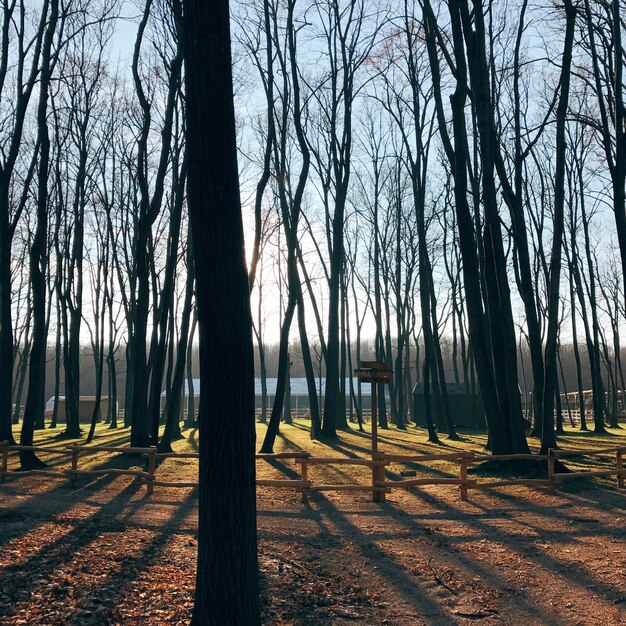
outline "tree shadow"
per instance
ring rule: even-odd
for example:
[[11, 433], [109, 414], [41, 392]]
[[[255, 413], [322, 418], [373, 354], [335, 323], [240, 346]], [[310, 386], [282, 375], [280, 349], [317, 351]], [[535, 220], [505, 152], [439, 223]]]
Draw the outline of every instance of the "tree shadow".
[[[191, 508], [195, 508], [198, 497], [194, 494], [190, 494], [183, 500], [179, 500], [175, 510], [168, 520], [161, 522], [158, 526], [153, 528], [154, 536], [148, 541], [144, 542], [141, 550], [133, 556], [124, 558], [122, 567], [111, 573], [106, 579], [99, 581], [97, 593], [90, 596], [88, 604], [74, 615], [69, 617], [69, 623], [78, 626], [82, 626], [85, 622], [85, 612], [89, 613], [94, 610], [102, 611], [101, 607], [106, 610], [113, 611], [119, 606], [124, 595], [130, 593], [128, 585], [134, 581], [140, 580], [145, 572], [152, 566], [162, 561], [166, 555], [169, 540], [176, 534], [186, 534], [197, 538], [197, 530], [185, 531], [180, 528]], [[131, 509], [139, 510], [143, 504], [135, 501], [129, 504]], [[115, 532], [126, 532], [123, 526]], [[123, 525], [125, 520], [120, 520]], [[146, 525], [142, 524], [142, 530]]]
[[[407, 604], [423, 619], [427, 619], [428, 623], [446, 625], [455, 623], [429, 595], [424, 588], [404, 570], [389, 563], [386, 552], [374, 544], [372, 535], [365, 535], [323, 496], [323, 494], [315, 497], [315, 503], [305, 505], [301, 516], [313, 521], [318, 529], [318, 535], [311, 540], [314, 544], [323, 539], [325, 549], [340, 547], [347, 536], [360, 551], [360, 555], [376, 573], [376, 577], [382, 576], [398, 593]], [[300, 542], [307, 540], [297, 535], [282, 535], [282, 540], [289, 542], [296, 540]], [[262, 530], [260, 534], [261, 539], [266, 538]], [[319, 557], [324, 558], [323, 551]]]
[[[6, 595], [5, 599], [14, 607], [21, 601], [25, 591], [29, 593], [38, 586], [33, 579], [52, 575], [57, 567], [66, 560], [71, 559], [73, 554], [93, 540], [101, 530], [101, 525], [95, 522], [98, 517], [114, 514], [127, 504], [130, 499], [141, 486], [138, 482], [132, 482], [97, 510], [79, 522], [72, 530], [71, 534], [65, 534], [45, 545], [33, 555], [4, 569], [0, 574], [0, 587]], [[42, 518], [31, 513], [31, 522], [21, 529], [18, 535], [24, 535], [38, 526]], [[67, 510], [67, 501], [65, 507], [60, 507], [52, 513], [47, 511], [44, 519], [53, 519], [58, 516], [61, 510]], [[7, 612], [5, 603], [3, 612], [0, 617], [9, 617], [14, 611]], [[12, 516], [17, 515], [13, 509]]]
[[[31, 514], [34, 503], [38, 500], [45, 501], [45, 513], [51, 518], [60, 515], [80, 503], [87, 493], [102, 492], [120, 477], [115, 474], [105, 474], [97, 476], [81, 475], [76, 476], [76, 486], [72, 486], [68, 478], [53, 478], [49, 480], [60, 480], [55, 485], [43, 492], [31, 490], [32, 482], [28, 482], [25, 495], [23, 481], [37, 481], [40, 486], [40, 477], [10, 477], [0, 488], [6, 496], [5, 503], [12, 497], [18, 502], [13, 505], [0, 508], [0, 518], [21, 520], [12, 532], [4, 532], [0, 535], [5, 543], [32, 530], [39, 522], [37, 516]], [[91, 466], [89, 470], [102, 470], [115, 469], [128, 470], [132, 468], [144, 469], [145, 460], [135, 455], [119, 454], [101, 461]], [[145, 484], [137, 477], [131, 484], [135, 492]], [[65, 456], [57, 465], [69, 466], [68, 461]]]
[[[451, 590], [440, 580], [434, 583], [426, 568], [420, 567], [413, 571], [387, 546], [387, 542], [394, 541], [401, 542], [400, 555], [413, 549], [412, 544], [403, 542], [417, 540], [420, 546], [424, 546], [423, 538], [433, 545], [428, 548], [429, 554], [437, 561], [443, 560], [455, 572], [462, 571], [467, 579], [472, 580], [478, 575], [491, 588], [507, 590], [512, 582], [497, 574], [484, 564], [468, 559], [454, 550], [446, 550], [447, 536], [423, 525], [428, 518], [417, 520], [391, 503], [380, 504], [373, 510], [343, 512], [328, 498], [321, 494], [316, 496], [304, 507], [300, 518], [315, 522], [318, 533], [309, 538], [287, 534], [280, 536], [266, 534], [261, 529], [259, 537], [274, 540], [306, 542], [315, 546], [322, 542], [324, 547], [319, 556], [323, 561], [326, 549], [338, 548], [348, 542], [356, 548], [359, 558], [364, 561], [364, 568], [371, 572], [371, 581], [375, 586], [380, 581], [390, 585], [397, 596], [415, 612], [414, 618], [429, 624], [457, 624], [466, 623], [462, 612], [456, 612], [460, 602], [467, 600], [463, 593]], [[553, 626], [564, 626], [565, 622], [547, 612], [538, 599], [523, 592], [517, 592], [514, 597], [521, 610], [530, 618], [539, 618], [542, 624]], [[373, 526], [371, 521], [365, 524], [366, 532], [354, 521], [363, 516], [380, 522], [379, 527]], [[382, 600], [393, 604], [393, 599], [385, 596], [381, 588]], [[404, 526], [405, 530], [399, 533], [398, 526]]]
[[199, 443], [198, 439], [199, 433], [198, 428], [193, 428], [187, 437], [187, 440], [191, 446], [194, 452], [199, 453]]
[[[490, 509], [482, 508], [482, 515], [470, 515], [465, 508], [457, 509], [438, 498], [421, 490], [419, 494], [413, 494], [428, 504], [442, 511], [444, 520], [457, 519], [473, 532], [473, 536], [491, 542], [498, 542], [507, 547], [510, 552], [519, 552], [523, 546], [522, 554], [550, 572], [555, 570], [555, 564], [559, 565], [559, 575], [568, 580], [573, 585], [584, 587], [590, 585], [590, 572], [578, 563], [568, 562], [560, 558], [554, 549], [549, 552], [543, 551], [536, 543], [528, 548], [524, 547], [527, 542], [526, 536], [529, 530], [534, 531], [535, 537], [545, 543], [549, 542], [561, 546], [593, 537], [605, 537], [609, 539], [615, 536], [615, 530], [601, 527], [600, 521], [565, 512], [575, 506], [570, 504], [569, 494], [559, 494], [555, 499], [561, 499], [561, 505], [542, 504], [529, 498], [521, 498], [509, 493], [490, 491], [489, 495], [504, 503], [510, 504], [513, 515], [504, 508]], [[403, 522], [408, 528], [415, 523], [415, 516], [391, 502], [381, 505], [395, 519]], [[612, 601], [623, 600], [623, 590], [594, 579], [593, 587]], [[488, 520], [505, 520], [519, 525], [521, 533], [517, 536], [504, 532], [494, 524], [487, 524]], [[556, 529], [549, 528], [545, 525], [529, 523], [527, 514], [533, 514], [547, 521], [554, 521], [556, 509], [563, 527]], [[451, 538], [439, 531], [433, 531], [440, 545], [445, 547], [455, 543], [461, 544], [466, 542], [467, 535], [458, 535]], [[491, 577], [490, 570], [464, 558], [465, 564], [481, 570], [481, 576]], [[523, 521], [515, 517], [523, 517]]]
[[[82, 625], [87, 624], [106, 623], [92, 617], [95, 608], [104, 620], [103, 611], [110, 611], [116, 607], [120, 598], [127, 590], [127, 584], [141, 577], [141, 573], [156, 562], [172, 535], [179, 533], [195, 535], [196, 531], [181, 531], [179, 527], [196, 503], [196, 494], [188, 494], [184, 500], [179, 500], [172, 515], [166, 520], [161, 519], [150, 529], [153, 534], [149, 541], [142, 542], [141, 548], [133, 555], [116, 552], [115, 557], [119, 565], [104, 572], [89, 571], [89, 562], [98, 550], [98, 541], [107, 533], [126, 533], [131, 525], [130, 517], [141, 512], [147, 500], [131, 500], [142, 486], [134, 481], [89, 515], [73, 521], [71, 531], [45, 545], [33, 555], [17, 564], [7, 567], [0, 575], [0, 585], [6, 595], [0, 617], [8, 618], [19, 612], [20, 606], [30, 601], [33, 593], [38, 594], [38, 603], [45, 592], [42, 586], [54, 584], [59, 580], [61, 572], [72, 569], [75, 559], [81, 558], [85, 549], [89, 546], [91, 557], [85, 557], [85, 565], [72, 575], [77, 581], [71, 585], [79, 585], [81, 576], [84, 571], [89, 581], [97, 574], [98, 584], [95, 588], [88, 585], [72, 592], [73, 601], [65, 603], [66, 611], [63, 623]], [[147, 525], [141, 523], [140, 527], [143, 532]], [[53, 592], [64, 593], [63, 589], [56, 591], [53, 587]], [[80, 596], [80, 600], [76, 602], [76, 595]]]

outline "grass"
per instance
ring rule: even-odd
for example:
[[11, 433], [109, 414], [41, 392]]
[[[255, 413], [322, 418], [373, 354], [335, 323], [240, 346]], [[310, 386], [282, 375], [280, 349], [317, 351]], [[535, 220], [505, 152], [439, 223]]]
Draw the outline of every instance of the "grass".
[[[337, 442], [327, 443], [311, 440], [309, 434], [309, 421], [296, 419], [292, 425], [281, 424], [273, 452], [305, 450], [313, 456], [367, 458], [371, 455], [369, 424], [365, 424], [366, 432], [359, 432], [356, 428], [340, 433]], [[393, 428], [379, 431], [379, 450], [395, 454], [415, 455], [463, 452], [484, 452], [486, 433], [471, 431], [460, 431], [461, 439], [457, 441], [447, 440], [444, 436], [440, 445], [428, 443], [425, 429], [409, 427], [406, 431]], [[626, 445], [626, 430], [610, 430], [603, 435], [566, 428], [566, 433], [558, 438], [558, 446], [563, 449], [599, 449]], [[315, 483], [347, 483], [368, 484], [371, 479], [369, 467], [324, 465], [309, 468], [309, 476]], [[458, 462], [444, 461], [403, 464], [393, 464], [386, 469], [390, 478], [399, 479], [403, 471], [415, 472], [417, 477], [458, 477]], [[142, 458], [98, 452], [81, 456], [78, 469], [111, 468], [143, 468]], [[197, 459], [167, 459], [162, 461], [157, 471], [157, 479], [171, 481], [195, 481], [197, 474]], [[257, 474], [259, 478], [299, 478], [299, 466], [290, 460], [257, 460]], [[98, 424], [92, 446], [128, 446], [130, 433], [128, 428], [109, 429], [106, 424]], [[573, 457], [565, 459], [566, 466], [575, 471], [610, 468], [614, 466], [616, 455], [609, 453], [596, 456]], [[35, 435], [35, 443], [43, 448], [62, 448], [67, 445], [84, 443], [84, 439], [58, 440], [57, 436], [64, 430], [62, 426], [55, 429], [38, 430]], [[173, 447], [176, 452], [198, 452], [198, 429], [183, 430], [184, 439], [174, 443]], [[69, 457], [41, 454], [41, 458], [53, 468], [69, 468]], [[257, 451], [267, 430], [265, 425], [257, 424]], [[11, 454], [8, 469], [18, 469], [17, 455]], [[528, 438], [531, 449], [536, 452], [539, 446], [538, 439]], [[606, 485], [608, 479], [600, 479]]]

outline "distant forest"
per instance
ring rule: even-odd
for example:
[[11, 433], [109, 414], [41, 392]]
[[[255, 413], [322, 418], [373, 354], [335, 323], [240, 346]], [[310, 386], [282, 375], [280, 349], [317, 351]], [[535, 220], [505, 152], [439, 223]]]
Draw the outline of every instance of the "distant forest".
[[[572, 344], [559, 346], [560, 370], [560, 393], [578, 391], [577, 365]], [[443, 340], [441, 344], [447, 382], [470, 383], [477, 380], [470, 367], [465, 371], [459, 353], [456, 359], [456, 368], [453, 363], [453, 347], [451, 341]], [[97, 388], [96, 374], [97, 368], [93, 352], [84, 346], [80, 355], [81, 395], [94, 396]], [[58, 380], [58, 394], [64, 397], [63, 368], [57, 366], [54, 347], [48, 347], [46, 367], [46, 400], [52, 399], [57, 391], [56, 385]], [[126, 356], [122, 345], [116, 354], [116, 366], [110, 372], [105, 364], [104, 377], [107, 382], [104, 393], [108, 397], [113, 388], [123, 391], [126, 387]], [[532, 378], [530, 374], [530, 355], [527, 347], [523, 346], [518, 353], [518, 365], [520, 373], [520, 391], [525, 402], [529, 401], [532, 389]], [[279, 368], [280, 344], [265, 345], [265, 364], [267, 377], [277, 377]], [[291, 376], [302, 378], [306, 376], [299, 343], [291, 342], [289, 348]], [[421, 360], [417, 351], [412, 349], [410, 353], [410, 377], [407, 373], [407, 384], [413, 385], [422, 382]], [[189, 353], [191, 366], [186, 368], [184, 394], [188, 393], [189, 379], [199, 378], [199, 364], [198, 349], [195, 345]], [[581, 372], [582, 390], [591, 390], [591, 376], [586, 346], [580, 346]], [[27, 368], [15, 373], [17, 389], [21, 388], [20, 399], [26, 398], [27, 388]], [[361, 348], [362, 360], [375, 360], [374, 339], [365, 342]], [[325, 374], [323, 359], [318, 357], [315, 366], [315, 378]], [[164, 378], [163, 391], [172, 385], [171, 367]], [[258, 346], [255, 346], [256, 377], [260, 377]], [[125, 409], [125, 396], [121, 393], [117, 397], [118, 409]], [[604, 368], [615, 366], [612, 354], [607, 355]], [[621, 351], [622, 362], [626, 361], [626, 348]], [[356, 364], [356, 356], [353, 350], [352, 360]], [[114, 387], [112, 377], [114, 373], [116, 378]], [[423, 353], [423, 343], [419, 353]], [[171, 354], [173, 361], [176, 354]], [[531, 408], [525, 405], [526, 411]]]

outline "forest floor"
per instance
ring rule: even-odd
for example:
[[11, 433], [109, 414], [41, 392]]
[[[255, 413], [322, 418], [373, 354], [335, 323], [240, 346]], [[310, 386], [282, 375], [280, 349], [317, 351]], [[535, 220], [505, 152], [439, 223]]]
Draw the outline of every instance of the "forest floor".
[[[258, 487], [259, 552], [264, 625], [453, 625], [476, 624], [582, 626], [626, 624], [626, 492], [617, 490], [613, 479], [566, 482], [555, 496], [543, 488], [505, 487], [470, 493], [470, 502], [461, 502], [457, 486], [433, 486], [392, 491], [384, 503], [372, 503], [367, 493], [315, 493], [304, 504], [294, 491]], [[13, 476], [0, 486], [0, 625], [187, 624], [192, 610], [197, 539], [197, 499], [194, 489], [157, 487], [150, 498], [141, 482], [128, 476], [81, 477], [74, 489], [64, 479]], [[304, 449], [317, 456], [368, 457], [370, 433], [342, 433], [339, 442], [330, 446], [310, 441], [305, 421], [282, 427], [275, 450]], [[427, 443], [423, 429], [391, 430], [381, 432], [380, 449], [396, 453], [432, 453], [483, 449], [485, 436], [463, 432], [463, 441], [444, 441], [440, 447]], [[597, 435], [570, 431], [558, 441], [562, 448], [599, 448], [626, 444], [626, 429]], [[311, 467], [312, 480], [327, 482], [368, 482], [368, 469], [349, 466]], [[156, 473], [160, 480], [195, 480], [196, 460], [166, 459]], [[81, 459], [81, 468], [141, 466], [140, 460], [103, 453]], [[258, 462], [259, 478], [296, 477], [293, 462]], [[128, 429], [110, 430], [101, 425], [94, 444], [127, 445]], [[458, 465], [442, 462], [435, 465], [413, 465], [417, 475], [458, 476]], [[177, 452], [197, 449], [197, 431], [185, 431], [186, 439], [175, 444]], [[53, 440], [59, 430], [37, 432], [38, 442], [51, 447], [67, 443]], [[595, 458], [594, 464], [610, 465], [610, 455]], [[404, 467], [390, 466], [389, 475], [399, 474]], [[567, 460], [571, 467], [583, 465], [582, 459]], [[265, 429], [259, 425], [257, 433], [260, 441]]]

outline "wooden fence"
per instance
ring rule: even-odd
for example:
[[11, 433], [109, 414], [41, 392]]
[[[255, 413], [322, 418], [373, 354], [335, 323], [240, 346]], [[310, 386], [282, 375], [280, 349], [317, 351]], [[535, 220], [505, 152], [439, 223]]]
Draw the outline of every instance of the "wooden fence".
[[[374, 453], [371, 459], [359, 458], [314, 457], [305, 451], [258, 454], [256, 459], [267, 461], [293, 461], [300, 466], [300, 479], [256, 479], [257, 486], [294, 489], [301, 494], [302, 501], [306, 501], [310, 492], [323, 491], [369, 491], [375, 501], [384, 501], [385, 495], [393, 489], [432, 485], [449, 485], [458, 486], [461, 500], [467, 501], [469, 489], [488, 489], [510, 485], [545, 486], [554, 494], [562, 481], [588, 477], [616, 477], [617, 488], [625, 489], [624, 454], [626, 450], [624, 446], [598, 449], [556, 450], [550, 449], [546, 455], [522, 454], [492, 456], [470, 452], [412, 455], [400, 455], [381, 452]], [[0, 444], [0, 482], [4, 482], [7, 477], [35, 475], [68, 479], [73, 487], [79, 476], [128, 475], [138, 478], [145, 483], [148, 494], [152, 494], [154, 487], [198, 487], [198, 482], [166, 481], [157, 479], [158, 462], [167, 459], [199, 459], [199, 453], [161, 453], [155, 448], [71, 445], [61, 448]], [[490, 479], [485, 477], [468, 477], [469, 466], [486, 461], [523, 461], [546, 462], [547, 478]], [[371, 468], [371, 484], [334, 484], [316, 483], [311, 479], [309, 468], [320, 465], [333, 466], [361, 466]], [[387, 476], [387, 467], [393, 464], [428, 464], [439, 461], [458, 462], [458, 477], [422, 477], [393, 479]], [[79, 457], [99, 452], [140, 455], [145, 459], [145, 470], [107, 468], [88, 470], [79, 469]], [[40, 455], [44, 454], [66, 456], [70, 463], [70, 468], [55, 468], [35, 469], [27, 471], [8, 469], [9, 454], [35, 450]], [[615, 455], [615, 466], [609, 469], [573, 471], [562, 473], [556, 472], [556, 460], [568, 457], [592, 457], [600, 455]]]

